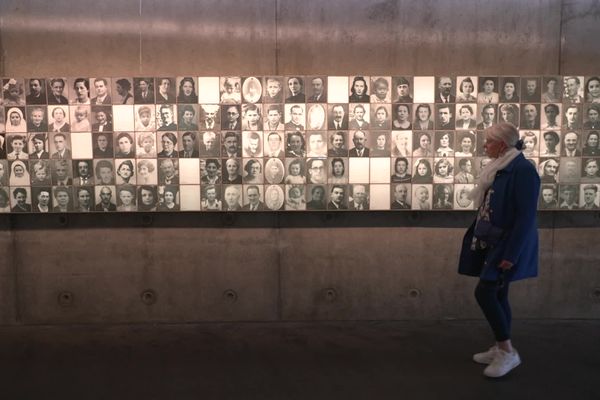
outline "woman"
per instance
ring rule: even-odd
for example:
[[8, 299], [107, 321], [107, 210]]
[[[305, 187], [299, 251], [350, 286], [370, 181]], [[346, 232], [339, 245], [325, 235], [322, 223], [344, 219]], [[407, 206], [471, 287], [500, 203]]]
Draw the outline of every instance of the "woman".
[[413, 130], [434, 130], [434, 124], [431, 118], [431, 108], [429, 104], [420, 104], [416, 107], [415, 114], [415, 118], [413, 124]]
[[4, 188], [0, 188], [0, 213], [6, 213], [10, 212], [10, 205], [9, 196], [5, 189]]
[[135, 156], [132, 136], [128, 133], [122, 131], [116, 138], [118, 149], [117, 153], [115, 155], [116, 158], [134, 158]]
[[542, 103], [553, 103], [560, 102], [561, 100], [560, 92], [557, 88], [557, 84], [558, 80], [554, 77], [550, 77], [546, 83], [546, 91], [542, 95]]
[[89, 84], [89, 80], [84, 78], [75, 78], [73, 89], [74, 87], [75, 98], [71, 102], [72, 105], [85, 104], [89, 105], [91, 103], [89, 95], [90, 88]]
[[598, 159], [591, 158], [589, 159], [584, 159], [582, 167], [582, 174], [581, 182], [585, 183], [594, 182], [598, 181], [600, 177], [598, 173], [599, 171], [599, 163]]
[[343, 158], [333, 158], [331, 161], [331, 176], [329, 179], [329, 183], [334, 184], [344, 184], [348, 183], [348, 179], [345, 175], [345, 164]]
[[27, 132], [27, 124], [25, 120], [23, 115], [23, 111], [18, 108], [14, 107], [8, 109], [7, 113], [8, 121], [5, 126], [5, 130], [7, 133], [16, 132]]
[[586, 102], [596, 103], [600, 103], [600, 78], [596, 76], [592, 76], [594, 77], [590, 77], [586, 83], [585, 88], [586, 98]]
[[11, 167], [10, 186], [30, 186], [30, 176], [28, 172], [27, 168], [24, 162], [20, 160], [16, 160], [12, 162]]
[[515, 79], [511, 78], [505, 78], [504, 83], [502, 90], [502, 94], [500, 97], [500, 102], [509, 102], [516, 103], [521, 102], [517, 93], [516, 94], [517, 89]]
[[189, 103], [198, 104], [198, 97], [196, 93], [195, 86], [195, 82], [193, 78], [189, 77], [184, 77], [180, 82], [178, 91], [177, 102], [180, 103]]
[[226, 174], [223, 180], [223, 184], [242, 184], [242, 177], [240, 173], [240, 162], [236, 159], [231, 158], [226, 160], [225, 164], [226, 170]]
[[157, 194], [155, 186], [143, 185], [138, 188], [138, 198], [140, 199], [139, 204], [138, 211], [157, 211]]
[[61, 212], [63, 213], [72, 211], [71, 191], [67, 187], [59, 186], [54, 188], [54, 194], [55, 202], [56, 206], [53, 208], [53, 212]]
[[526, 131], [521, 138], [523, 142], [523, 155], [528, 158], [535, 157], [539, 156], [539, 152], [537, 149], [537, 144], [538, 140], [536, 134], [530, 131]]
[[110, 185], [114, 184], [113, 164], [111, 160], [99, 160], [97, 163], [95, 168], [96, 182], [97, 185]]
[[518, 127], [519, 119], [519, 112], [517, 104], [503, 104], [499, 107], [500, 115], [500, 122], [508, 123]]
[[[444, 132], [439, 136], [438, 143], [438, 147], [436, 150], [436, 157], [454, 157], [454, 150], [450, 146], [453, 140], [453, 134], [450, 132]], [[436, 134], [437, 137], [440, 134]]]
[[289, 132], [287, 138], [286, 157], [302, 157], [302, 158], [306, 156], [304, 136], [301, 133]]
[[498, 93], [494, 91], [496, 83], [495, 82], [495, 78], [487, 77], [482, 79], [481, 87], [481, 91], [477, 94], [477, 103], [498, 103], [499, 97]]
[[0, 160], [0, 187], [7, 186], [8, 186], [8, 181], [7, 166], [6, 161]]
[[351, 94], [349, 97], [349, 103], [369, 103], [371, 97], [367, 94], [368, 92], [368, 86], [366, 81], [364, 77], [360, 76], [355, 76], [352, 85], [351, 90]]
[[409, 138], [410, 132], [393, 132], [394, 135], [393, 142], [392, 156], [397, 157], [410, 157], [411, 152], [410, 151]]
[[466, 133], [462, 133], [460, 137], [460, 151], [457, 151], [455, 154], [456, 157], [472, 157], [473, 155], [475, 139], [475, 132], [468, 132]]
[[375, 111], [375, 116], [374, 120], [371, 125], [371, 130], [391, 130], [391, 124], [389, 119], [388, 112], [385, 106], [379, 106]]
[[479, 211], [477, 217], [464, 236], [459, 266], [459, 273], [480, 278], [475, 293], [475, 297], [494, 333], [496, 343], [487, 351], [475, 354], [473, 358], [476, 362], [489, 365], [484, 369], [484, 375], [495, 378], [503, 376], [521, 363], [520, 358], [511, 341], [511, 314], [508, 298], [508, 291], [511, 282], [537, 276], [538, 258], [538, 239], [536, 219], [536, 213], [540, 184], [540, 179], [534, 167], [520, 152], [522, 145], [516, 128], [509, 124], [501, 123], [486, 130], [485, 152], [493, 161], [488, 164], [482, 172], [476, 187], [470, 195]]
[[453, 167], [452, 163], [445, 158], [442, 158], [435, 163], [434, 170], [434, 174], [433, 183], [453, 183], [454, 179], [453, 174]]
[[163, 200], [158, 206], [158, 211], [179, 211], [179, 205], [176, 204], [176, 200], [178, 191], [176, 186], [164, 186]]
[[459, 93], [457, 97], [457, 102], [476, 102], [477, 98], [473, 94], [475, 87], [473, 82], [470, 77], [467, 77], [461, 81], [459, 88]]
[[411, 175], [409, 172], [409, 162], [407, 158], [403, 157], [397, 157], [394, 163], [394, 172], [391, 176], [391, 183], [405, 183], [411, 181]]
[[157, 179], [154, 173], [155, 169], [155, 165], [149, 160], [142, 159], [138, 161], [137, 166], [138, 175], [137, 176], [137, 185], [150, 184], [156, 184]]
[[600, 129], [600, 104], [596, 103], [590, 105], [587, 111], [587, 121], [585, 121], [583, 125], [584, 129]]
[[419, 133], [418, 140], [419, 147], [413, 151], [413, 157], [433, 157], [433, 152], [431, 149], [431, 138], [429, 133], [423, 132]]
[[243, 179], [244, 184], [262, 184], [263, 182], [262, 171], [262, 167], [260, 162], [256, 159], [250, 159], [244, 167], [246, 174]]
[[202, 184], [208, 184], [213, 185], [221, 183], [220, 176], [220, 162], [216, 159], [207, 159], [205, 165], [205, 174], [202, 176], [201, 181]]
[[585, 143], [583, 147], [582, 152], [583, 156], [600, 156], [600, 134], [596, 131], [589, 132]]
[[412, 125], [410, 122], [410, 113], [409, 106], [405, 104], [398, 104], [396, 107], [396, 117], [392, 123], [393, 127], [392, 129], [397, 130], [408, 130], [412, 129]]
[[445, 185], [434, 185], [434, 196], [433, 209], [453, 209], [452, 198], [452, 185], [443, 184]]
[[131, 82], [127, 79], [123, 78], [116, 81], [116, 89], [118, 96], [115, 97], [116, 104], [129, 105], [134, 104], [134, 98], [131, 92], [131, 86], [132, 88]]
[[50, 132], [70, 132], [71, 128], [67, 121], [66, 114], [65, 110], [61, 106], [56, 107], [52, 110], [52, 114], [53, 121], [48, 127]]
[[429, 160], [423, 159], [418, 159], [415, 165], [412, 180], [413, 183], [432, 183], [432, 169]]
[[539, 168], [542, 183], [558, 183], [558, 174], [559, 164], [557, 160], [550, 158], [540, 163]]
[[136, 211], [137, 209], [135, 195], [136, 197], [136, 193], [135, 186], [129, 184], [118, 187], [117, 191], [118, 195], [118, 200], [117, 211], [122, 211], [126, 212], [131, 211]]
[[390, 152], [388, 148], [387, 147], [387, 137], [385, 133], [381, 132], [377, 135], [376, 141], [376, 145], [375, 147], [371, 149], [370, 155], [373, 157], [388, 157], [390, 156]]
[[117, 169], [117, 174], [116, 183], [120, 185], [121, 184], [135, 184], [134, 169], [132, 160], [124, 160]]

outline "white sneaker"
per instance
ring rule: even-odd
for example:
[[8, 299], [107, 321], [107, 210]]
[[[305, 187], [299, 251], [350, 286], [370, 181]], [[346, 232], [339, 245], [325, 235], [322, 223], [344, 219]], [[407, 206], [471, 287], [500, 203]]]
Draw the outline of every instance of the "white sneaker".
[[491, 364], [487, 366], [484, 370], [483, 374], [489, 377], [496, 378], [501, 377], [505, 375], [520, 364], [521, 360], [518, 353], [514, 348], [510, 354], [498, 348], [496, 355]]
[[494, 345], [488, 350], [484, 352], [474, 354], [473, 357], [473, 361], [474, 361], [480, 364], [491, 364], [495, 357], [499, 349], [498, 349], [497, 345]]

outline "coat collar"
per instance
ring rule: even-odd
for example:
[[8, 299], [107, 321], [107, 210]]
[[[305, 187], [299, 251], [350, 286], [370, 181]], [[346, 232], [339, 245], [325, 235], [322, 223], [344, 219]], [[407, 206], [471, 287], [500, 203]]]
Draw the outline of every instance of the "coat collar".
[[502, 171], [511, 172], [514, 168], [520, 161], [525, 159], [523, 154], [521, 153], [515, 157], [509, 164], [499, 171]]

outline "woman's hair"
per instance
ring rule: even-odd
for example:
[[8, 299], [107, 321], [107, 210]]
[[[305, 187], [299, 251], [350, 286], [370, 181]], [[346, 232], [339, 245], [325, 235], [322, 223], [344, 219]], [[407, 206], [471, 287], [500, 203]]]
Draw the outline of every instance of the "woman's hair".
[[438, 160], [435, 165], [435, 173], [438, 174], [439, 174], [439, 167], [444, 164], [447, 165], [448, 169], [448, 176], [451, 176], [453, 172], [453, 167], [451, 163], [445, 158], [441, 158], [443, 159]]
[[143, 160], [139, 160], [137, 164], [138, 171], [139, 173], [140, 167], [141, 167], [145, 166], [148, 170], [149, 172], [153, 172], [154, 170], [155, 169], [153, 164], [148, 160], [147, 160], [141, 159]]
[[464, 93], [463, 86], [466, 83], [470, 83], [472, 86], [474, 91], [475, 88], [473, 82], [470, 77], [467, 77], [461, 81], [459, 90], [460, 90], [461, 93]]
[[419, 159], [416, 165], [415, 166], [415, 171], [417, 171], [416, 175], [421, 176], [419, 175], [418, 174], [418, 166], [422, 164], [422, 165], [426, 166], [427, 170], [426, 174], [423, 176], [430, 177], [432, 176], [432, 172], [431, 165], [428, 160], [424, 159]]
[[134, 173], [134, 169], [133, 164], [131, 160], [124, 160], [119, 166], [117, 170], [117, 174], [119, 174], [120, 171], [123, 166], [125, 165], [129, 167], [133, 177]]
[[331, 160], [331, 165], [332, 169], [331, 170], [333, 176], [334, 168], [333, 170], [334, 165], [336, 162], [340, 162], [345, 172], [345, 167], [344, 160], [342, 158], [336, 157]]
[[443, 200], [445, 193], [446, 190], [448, 190], [449, 200], [451, 199], [452, 190], [450, 186], [450, 185], [441, 184], [439, 185], [434, 185], [434, 195], [438, 202], [440, 202]]
[[[591, 136], [593, 135], [600, 139], [600, 135], [600, 133], [597, 131], [590, 131], [586, 139], [586, 144], [585, 142], [584, 147], [589, 147], [588, 145], [588, 141]], [[600, 144], [600, 140], [597, 143], [596, 147], [598, 147]]]
[[519, 136], [517, 128], [513, 125], [509, 123], [500, 123], [490, 127], [485, 130], [486, 137], [504, 142], [508, 147], [515, 147], [519, 141]]
[[300, 172], [299, 174], [303, 176], [304, 174], [304, 166], [300, 159], [293, 159], [288, 166], [288, 173], [290, 173], [292, 165], [294, 165], [298, 164], [300, 168]]
[[354, 96], [355, 93], [356, 95], [354, 85], [355, 87], [355, 83], [360, 81], [363, 82], [365, 87], [364, 91], [363, 95], [364, 94], [368, 93], [368, 85], [364, 77], [362, 76], [355, 76], [353, 80], [351, 88], [351, 92]]
[[432, 116], [431, 115], [431, 107], [429, 104], [421, 103], [423, 104], [419, 104], [416, 108], [415, 113], [415, 115], [418, 120], [418, 112], [420, 108], [423, 108], [428, 110], [428, 117]]
[[126, 138], [133, 144], [134, 142], [130, 134], [126, 132], [122, 132], [116, 137], [117, 142], [122, 138]]
[[[138, 197], [140, 200], [138, 206], [140, 211], [149, 210], [150, 210], [155, 207], [158, 199], [157, 196], [157, 191], [155, 186], [145, 185], [143, 185], [138, 188]], [[142, 201], [141, 202], [142, 197], [142, 193], [143, 191], [147, 191], [151, 193], [153, 198], [153, 202], [151, 204], [147, 205]]]
[[161, 136], [163, 137], [167, 137], [175, 146], [177, 143], [177, 139], [174, 133], [170, 132], [166, 132]]
[[205, 167], [206, 166], [209, 164], [214, 164], [218, 170], [221, 166], [218, 160], [216, 159], [207, 159], [205, 163]]
[[[249, 176], [250, 174], [251, 169], [254, 164], [258, 163], [260, 167], [260, 163], [258, 160], [252, 159], [248, 161], [244, 167], [244, 169]], [[261, 169], [262, 171], [262, 168]]]
[[97, 164], [96, 165], [96, 176], [99, 180], [100, 178], [100, 169], [103, 168], [109, 168], [111, 171], [112, 172], [114, 168], [111, 162], [107, 160], [99, 160]]
[[131, 88], [131, 84], [129, 81], [129, 80], [123, 78], [117, 80], [116, 83], [117, 84], [123, 88], [124, 90], [129, 91]]
[[600, 78], [597, 76], [593, 76], [589, 78], [588, 79], [585, 84], [585, 94], [588, 95], [589, 93], [589, 88], [588, 90], [589, 83], [593, 81], [597, 81], [600, 85]]

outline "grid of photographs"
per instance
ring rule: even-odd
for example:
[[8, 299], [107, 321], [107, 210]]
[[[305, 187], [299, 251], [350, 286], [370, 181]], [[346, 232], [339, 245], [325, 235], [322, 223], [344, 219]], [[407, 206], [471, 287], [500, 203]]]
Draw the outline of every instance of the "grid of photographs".
[[489, 162], [484, 153], [484, 129], [504, 120], [518, 127], [525, 144], [523, 154], [536, 166], [541, 177], [540, 210], [600, 208], [600, 80], [595, 76], [352, 76], [98, 77], [1, 78], [0, 115], [0, 213], [175, 211], [422, 210], [473, 210], [469, 195], [482, 168]]

